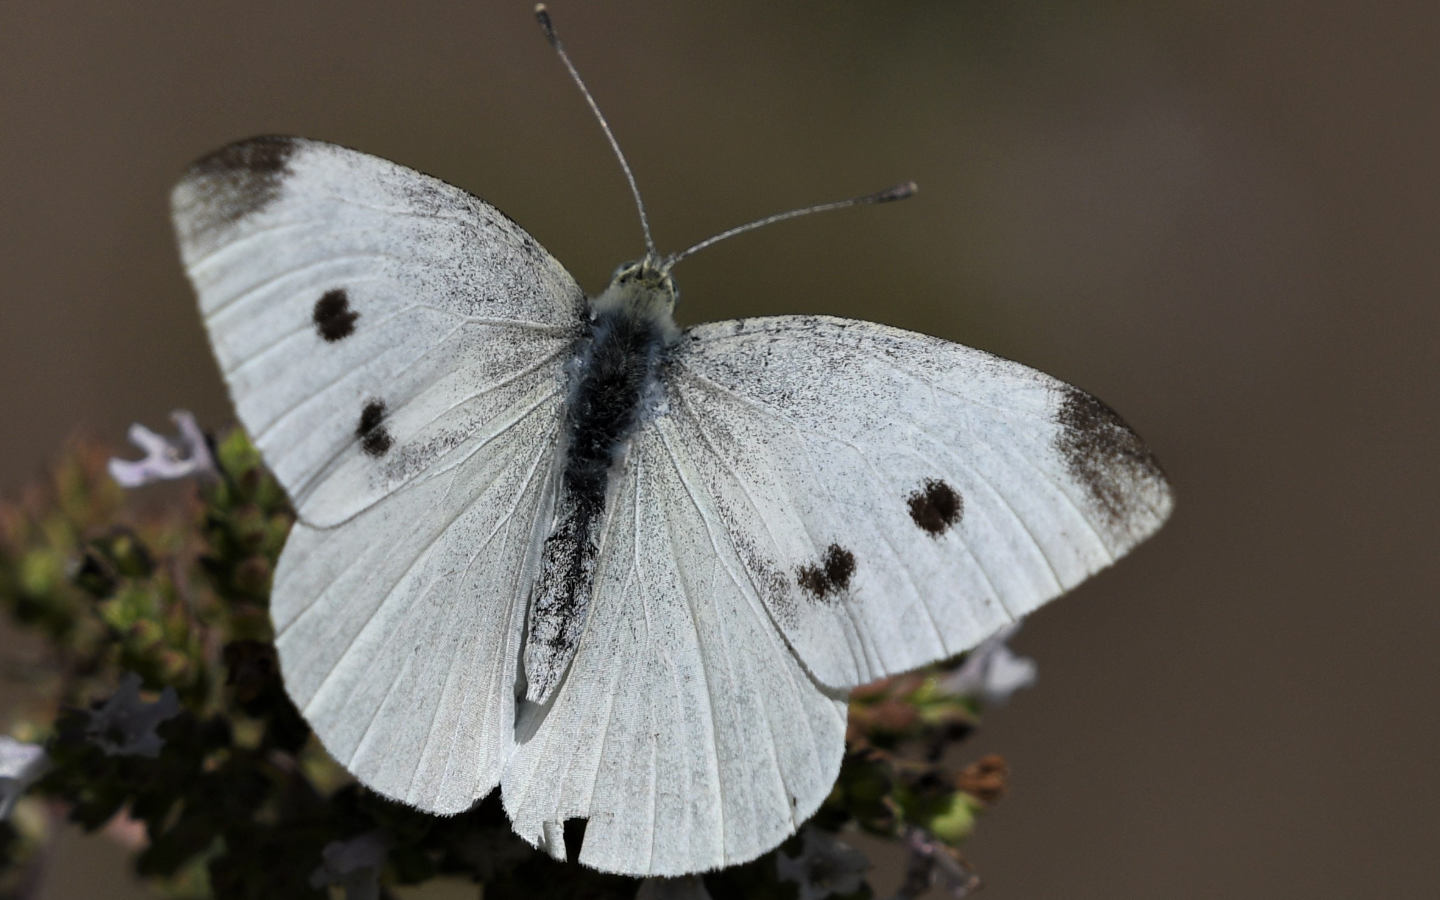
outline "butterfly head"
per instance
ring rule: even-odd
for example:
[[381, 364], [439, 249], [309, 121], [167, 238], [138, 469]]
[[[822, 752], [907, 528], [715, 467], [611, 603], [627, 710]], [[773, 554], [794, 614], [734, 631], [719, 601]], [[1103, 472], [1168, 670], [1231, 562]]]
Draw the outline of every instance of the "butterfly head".
[[678, 295], [678, 290], [667, 268], [654, 258], [647, 256], [637, 261], [626, 263], [617, 268], [605, 290], [591, 300], [592, 313], [621, 312], [636, 318], [652, 322], [666, 335], [679, 334], [673, 319], [673, 312]]

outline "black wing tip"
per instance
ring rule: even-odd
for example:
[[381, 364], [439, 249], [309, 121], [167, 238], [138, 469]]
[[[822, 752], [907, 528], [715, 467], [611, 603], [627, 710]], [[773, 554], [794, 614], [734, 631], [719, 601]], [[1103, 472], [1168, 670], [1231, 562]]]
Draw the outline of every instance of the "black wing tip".
[[296, 150], [305, 141], [297, 137], [273, 134], [256, 136], [228, 144], [197, 159], [186, 168], [184, 178], [188, 180], [193, 178], [219, 175], [236, 172], [275, 173], [283, 171]]
[[[1166, 517], [1173, 493], [1169, 479], [1153, 453], [1136, 432], [1106, 403], [1080, 389], [1065, 384], [1055, 416], [1058, 429], [1055, 444], [1072, 476], [1084, 486], [1111, 529], [1121, 533], [1132, 529], [1137, 519], [1143, 521], [1147, 512], [1162, 519]], [[1157, 508], [1146, 500], [1163, 498], [1165, 509]]]
[[221, 233], [245, 219], [263, 210], [279, 197], [284, 180], [291, 174], [291, 163], [297, 151], [306, 142], [301, 138], [276, 135], [266, 135], [229, 144], [197, 160], [189, 166], [172, 193], [172, 212], [183, 244], [192, 244]]

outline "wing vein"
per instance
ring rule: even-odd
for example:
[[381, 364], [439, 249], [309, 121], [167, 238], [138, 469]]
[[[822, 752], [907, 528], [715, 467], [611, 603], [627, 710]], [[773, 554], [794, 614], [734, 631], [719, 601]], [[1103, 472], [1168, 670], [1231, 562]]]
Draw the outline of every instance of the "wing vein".
[[[710, 678], [708, 660], [709, 650], [701, 634], [697, 608], [689, 586], [688, 573], [676, 565], [677, 580], [689, 611], [688, 617], [695, 640], [700, 666], [700, 676], [705, 688], [710, 734], [707, 759], [714, 774], [716, 793], [719, 800], [717, 822], [722, 859], [726, 857], [725, 804], [725, 784], [720, 767], [718, 752], [719, 727], [716, 717], [716, 694]], [[686, 491], [687, 497], [704, 523], [704, 514], [680, 471], [663, 433], [659, 433], [677, 477]], [[670, 559], [678, 559], [673, 523], [669, 515], [665, 515], [667, 539], [671, 549]], [[721, 558], [721, 549], [707, 527], [707, 536], [717, 560]], [[727, 574], [734, 583], [734, 578], [727, 570]]]
[[[761, 624], [770, 626], [772, 635], [779, 634], [763, 605], [757, 610], [758, 593], [753, 582], [753, 577], [745, 567], [741, 566], [747, 577], [743, 580], [735, 575], [731, 570], [711, 522], [711, 516], [699, 501], [695, 487], [691, 483], [680, 463], [680, 456], [664, 428], [656, 428], [677, 476], [685, 489], [687, 496], [698, 515], [710, 541], [718, 562], [741, 598], [749, 605], [752, 616], [758, 613]], [[788, 813], [794, 826], [794, 809], [789, 800], [790, 794], [776, 748], [775, 735], [766, 704], [761, 700], [757, 705], [766, 724], [766, 730], [771, 739], [766, 745], [776, 778], [779, 784], [781, 805]], [[716, 632], [731, 671], [736, 670], [728, 639], [723, 628], [718, 628]], [[750, 797], [752, 811], [757, 822], [764, 819], [756, 805], [756, 799], [753, 792]], [[722, 808], [722, 846], [726, 846], [726, 863], [730, 859], [724, 836]], [[790, 649], [782, 643], [778, 650], [784, 654], [790, 654]], [[806, 726], [811, 734], [812, 746], [814, 741], [813, 729], [806, 718]], [[753, 598], [745, 589], [747, 583], [756, 594]], [[712, 714], [712, 733], [716, 726]], [[716, 768], [718, 780], [718, 758]], [[747, 737], [742, 731], [741, 738]], [[723, 791], [721, 797], [723, 806]]]
[[[420, 547], [405, 569], [396, 580], [397, 585], [405, 581], [410, 575], [423, 557], [427, 554], [434, 544], [434, 540]], [[393, 588], [371, 611], [362, 627], [355, 632], [351, 642], [362, 635], [370, 626], [376, 614], [393, 595]], [[468, 509], [468, 505], [463, 505], [450, 516], [441, 527], [434, 532], [437, 537], [446, 533], [453, 525]], [[316, 608], [317, 604], [312, 603], [309, 607], [276, 632], [276, 640], [281, 637], [294, 625]], [[329, 673], [315, 689], [315, 697], [319, 694], [335, 670], [333, 666]], [[500, 478], [498, 474], [489, 483], [475, 492], [477, 496], [484, 494]], [[537, 408], [538, 404], [517, 421], [521, 421]], [[471, 455], [483, 447], [487, 440], [474, 450]], [[447, 487], [447, 496], [454, 483], [452, 478], [452, 484]], [[403, 489], [413, 489], [417, 486], [412, 484]]]
[[411, 262], [404, 258], [382, 253], [368, 253], [364, 254], [351, 254], [325, 257], [305, 265], [280, 271], [261, 282], [246, 289], [237, 295], [227, 298], [211, 308], [202, 310], [206, 323], [213, 328], [217, 319], [231, 309], [248, 301], [258, 294], [289, 278], [329, 266], [343, 263], [382, 260], [388, 260], [403, 264]]
[[[539, 453], [530, 467], [524, 480], [505, 514], [498, 519], [496, 524], [469, 556], [463, 574], [449, 583], [458, 589], [469, 581], [476, 562], [501, 531], [509, 526], [532, 483], [534, 475], [548, 454]], [[445, 697], [450, 692], [451, 676], [447, 675], [440, 702], [435, 709], [422, 751], [416, 758], [407, 793], [413, 788], [414, 780], [429, 749], [434, 736], [434, 724]], [[449, 758], [453, 748], [455, 736], [461, 726], [461, 720], [457, 718], [455, 726], [451, 731], [447, 753], [447, 771]], [[445, 508], [457, 478], [452, 480], [437, 508]], [[484, 489], [476, 493], [475, 498], [482, 497], [501, 477], [498, 473], [496, 478]], [[477, 609], [477, 604], [450, 603], [450, 607], [461, 607], [472, 610]], [[507, 605], [514, 604], [515, 598], [512, 594]], [[452, 666], [451, 673], [458, 671], [458, 667]], [[474, 500], [467, 508], [473, 506]]]
[[[856, 453], [862, 459], [866, 459], [863, 450], [848, 439], [796, 421], [786, 414], [765, 403], [748, 397], [686, 366], [686, 371], [712, 387], [716, 391], [733, 397], [743, 405], [748, 405], [763, 418], [768, 417], [785, 424], [798, 435], [807, 433], [843, 445]], [[966, 464], [947, 447], [920, 429], [918, 434], [938, 448], [941, 454], [951, 459], [956, 467], [985, 488], [1003, 504], [1012, 517], [1024, 531], [1036, 553], [1044, 562], [1062, 591], [1063, 585], [1053, 564], [1023, 518], [1019, 516], [1007, 499], [985, 478], [972, 467]], [[977, 555], [968, 553], [997, 600], [1006, 607], [1007, 613], [1013, 619], [1003, 593], [996, 589], [996, 583]], [[827, 483], [819, 475], [807, 441], [801, 439], [805, 459], [811, 468], [817, 484]]]

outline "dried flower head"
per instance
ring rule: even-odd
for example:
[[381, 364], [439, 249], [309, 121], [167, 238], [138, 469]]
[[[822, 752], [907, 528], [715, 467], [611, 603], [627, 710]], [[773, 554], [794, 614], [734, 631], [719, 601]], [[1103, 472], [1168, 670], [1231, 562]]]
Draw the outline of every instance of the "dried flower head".
[[378, 829], [341, 841], [332, 841], [322, 849], [322, 864], [314, 870], [309, 879], [311, 887], [319, 889], [332, 885], [342, 887], [346, 900], [378, 900], [380, 894], [379, 873], [384, 864], [389, 844]]
[[89, 711], [85, 735], [108, 755], [130, 755], [156, 758], [164, 743], [156, 731], [158, 725], [180, 713], [180, 705], [174, 688], [167, 686], [155, 702], [146, 702], [140, 698], [141, 677], [128, 671], [121, 677], [120, 684], [114, 695], [96, 708]]
[[779, 880], [797, 883], [799, 900], [823, 900], [834, 895], [849, 894], [859, 889], [870, 866], [869, 860], [859, 851], [819, 828], [808, 826], [801, 831], [802, 848], [799, 857], [789, 857], [783, 851], [776, 855], [776, 867]]

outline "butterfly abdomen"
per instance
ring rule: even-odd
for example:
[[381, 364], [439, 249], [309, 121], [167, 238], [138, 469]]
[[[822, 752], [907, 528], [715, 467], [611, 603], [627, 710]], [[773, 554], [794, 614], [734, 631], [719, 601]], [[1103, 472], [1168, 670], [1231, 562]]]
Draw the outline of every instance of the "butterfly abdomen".
[[613, 465], [639, 421], [644, 400], [654, 382], [665, 344], [662, 330], [654, 320], [621, 309], [598, 312], [591, 321], [588, 332], [578, 344], [570, 374], [560, 486], [555, 525], [543, 546], [539, 574], [531, 599], [524, 658], [528, 700], [544, 703], [560, 680], [582, 631], [588, 609], [598, 544], [597, 533]]

